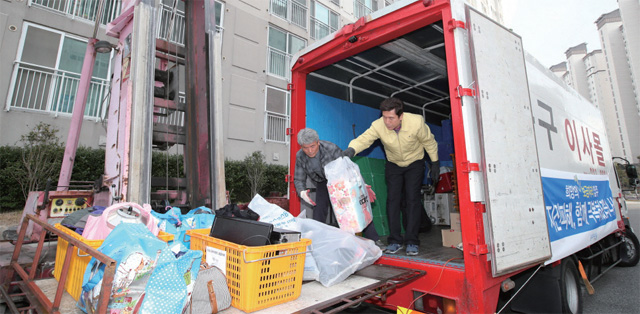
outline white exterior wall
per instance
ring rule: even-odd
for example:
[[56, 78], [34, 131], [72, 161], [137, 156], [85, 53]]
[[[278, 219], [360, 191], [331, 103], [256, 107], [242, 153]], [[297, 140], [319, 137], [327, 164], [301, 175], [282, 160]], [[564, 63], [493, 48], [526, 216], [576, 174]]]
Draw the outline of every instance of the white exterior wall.
[[610, 80], [607, 71], [604, 53], [600, 50], [595, 50], [587, 55], [584, 59], [585, 66], [587, 70], [587, 79], [590, 92], [591, 101], [601, 112], [604, 118], [608, 141], [609, 142], [612, 156], [624, 156], [620, 134], [618, 130], [618, 124], [619, 108], [616, 107], [613, 97]]
[[623, 156], [630, 161], [637, 162], [636, 156], [640, 156], [640, 117], [635, 95], [634, 95], [630, 69], [627, 60], [624, 40], [621, 29], [622, 23], [620, 18], [610, 17], [598, 22], [601, 44], [604, 52], [607, 65], [607, 69], [611, 80], [614, 100], [615, 104], [614, 108], [619, 108], [621, 112], [617, 112], [618, 126], [622, 148]]
[[475, 8], [499, 23], [504, 25], [504, 20], [502, 12], [502, 0], [468, 0], [468, 3]]
[[558, 77], [558, 78], [563, 79], [563, 78], [567, 72], [566, 62], [562, 62], [560, 63], [550, 67], [551, 72]]
[[584, 97], [587, 99], [591, 99], [589, 94], [589, 90], [587, 80], [587, 74], [583, 59], [586, 55], [587, 51], [586, 44], [581, 44], [577, 46], [570, 48], [565, 52], [567, 59], [567, 70], [569, 74], [570, 81], [570, 85]]
[[640, 1], [636, 0], [618, 0], [623, 27], [623, 34], [626, 45], [627, 56], [631, 71], [631, 75], [636, 99], [636, 104], [640, 106]]
[[[223, 2], [222, 26], [223, 30], [222, 43], [222, 99], [224, 123], [223, 127], [225, 158], [240, 160], [255, 151], [263, 152], [268, 163], [288, 165], [289, 145], [285, 143], [265, 141], [266, 92], [269, 88], [286, 92], [288, 80], [268, 73], [267, 68], [269, 26], [275, 27], [306, 40], [308, 45], [312, 44], [309, 19], [311, 12], [311, 1], [307, 0], [307, 29], [302, 28], [273, 14], [270, 9], [271, 0], [252, 1], [240, 0], [227, 0]], [[18, 51], [23, 22], [27, 21], [52, 28], [82, 38], [90, 36], [93, 24], [74, 19], [61, 13], [35, 5], [29, 6], [29, 1], [0, 1], [0, 26], [4, 26], [5, 31], [0, 33], [1, 42], [0, 49], [0, 68], [5, 75], [0, 78], [0, 99], [6, 100], [1, 105], [5, 109], [14, 62]], [[0, 112], [0, 145], [15, 145], [21, 134], [27, 133], [40, 121], [52, 124], [60, 130], [59, 137], [62, 142], [66, 140], [71, 115], [56, 115], [46, 111], [30, 111], [11, 108]], [[355, 21], [354, 4], [369, 2], [356, 0], [340, 0], [338, 5], [331, 0], [314, 0], [340, 15], [338, 28]], [[104, 144], [105, 128], [102, 123], [85, 119], [79, 145], [95, 147]], [[478, 0], [475, 7], [497, 21], [502, 22], [502, 0]], [[378, 10], [393, 1], [375, 0]], [[99, 32], [99, 39], [114, 39], [104, 35], [104, 25]], [[17, 30], [11, 30], [13, 25], [17, 26]]]

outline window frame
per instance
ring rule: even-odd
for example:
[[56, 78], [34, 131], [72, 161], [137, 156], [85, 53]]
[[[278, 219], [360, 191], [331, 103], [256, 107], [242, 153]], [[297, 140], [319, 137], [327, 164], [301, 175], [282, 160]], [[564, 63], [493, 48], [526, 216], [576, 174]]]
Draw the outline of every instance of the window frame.
[[[264, 102], [264, 134], [263, 138], [265, 143], [270, 142], [286, 144], [289, 144], [290, 140], [286, 133], [287, 128], [290, 126], [291, 120], [291, 92], [288, 90], [269, 85], [265, 85]], [[285, 113], [281, 113], [268, 110], [268, 100], [269, 90], [273, 90], [285, 93]], [[270, 138], [269, 129], [269, 119], [270, 115], [273, 116], [279, 116], [285, 119], [285, 123], [283, 133], [284, 137], [284, 141], [279, 141], [279, 140]]]
[[[304, 46], [299, 50], [301, 50], [307, 47], [308, 43], [306, 39], [286, 30], [273, 25], [269, 24], [267, 31], [267, 48], [266, 73], [267, 75], [287, 80], [290, 78], [290, 74], [288, 70], [288, 66], [292, 55], [297, 52], [291, 52], [291, 38], [294, 37], [304, 42]], [[272, 70], [270, 59], [272, 54], [271, 50], [275, 50], [275, 51], [284, 55], [284, 69], [283, 71], [284, 75], [282, 76]], [[276, 47], [272, 47], [269, 40], [272, 29], [279, 31], [285, 34], [286, 41], [285, 42], [285, 52]]]
[[[72, 113], [52, 109], [54, 104], [52, 99], [54, 91], [51, 86], [48, 86], [49, 90], [46, 96], [46, 104], [45, 108], [41, 109], [24, 107], [12, 106], [16, 85], [21, 64], [43, 68], [53, 71], [52, 75], [58, 72], [67, 72], [79, 75], [81, 74], [60, 69], [60, 64], [64, 43], [66, 38], [76, 40], [88, 44], [88, 39], [79, 36], [55, 29], [39, 24], [27, 21], [23, 21], [22, 30], [20, 37], [16, 54], [7, 96], [5, 103], [5, 110], [9, 111], [12, 109], [16, 110], [40, 112], [52, 113], [56, 116], [61, 115], [71, 115]], [[23, 55], [28, 32], [31, 27], [49, 32], [60, 36], [56, 52], [57, 53], [54, 67], [51, 68], [37, 63], [29, 63], [23, 62]], [[113, 50], [108, 57], [108, 62], [106, 79], [96, 77], [92, 75], [91, 81], [97, 80], [105, 82], [109, 88], [112, 71]], [[91, 119], [100, 120], [106, 112], [108, 106], [103, 106], [100, 111], [99, 116], [83, 115], [85, 119]], [[60, 104], [57, 104], [59, 110]]]

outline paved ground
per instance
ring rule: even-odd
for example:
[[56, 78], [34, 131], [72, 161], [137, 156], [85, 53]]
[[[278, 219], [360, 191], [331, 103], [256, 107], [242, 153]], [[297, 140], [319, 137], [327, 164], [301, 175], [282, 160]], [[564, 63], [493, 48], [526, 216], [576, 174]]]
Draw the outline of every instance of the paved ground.
[[[586, 296], [584, 304], [584, 314], [619, 313], [623, 314], [640, 313], [640, 264], [633, 267], [617, 267], [612, 269], [593, 284], [595, 290], [595, 294]], [[629, 217], [632, 227], [636, 236], [640, 235], [640, 201], [628, 201]]]

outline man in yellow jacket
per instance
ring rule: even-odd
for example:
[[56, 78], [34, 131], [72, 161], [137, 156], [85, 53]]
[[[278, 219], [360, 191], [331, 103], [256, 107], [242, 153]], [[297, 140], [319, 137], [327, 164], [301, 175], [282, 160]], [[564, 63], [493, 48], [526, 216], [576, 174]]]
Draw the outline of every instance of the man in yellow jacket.
[[[420, 192], [425, 170], [424, 154], [426, 150], [431, 160], [430, 174], [435, 186], [439, 175], [438, 146], [436, 140], [421, 115], [403, 113], [403, 101], [397, 98], [388, 98], [381, 102], [380, 107], [383, 116], [371, 123], [370, 128], [349, 143], [349, 147], [345, 150], [344, 155], [351, 157], [371, 146], [375, 140], [380, 139], [384, 147], [385, 153], [388, 161], [385, 166], [385, 175], [387, 187], [387, 212], [390, 234], [387, 240], [388, 244], [384, 252], [390, 254], [396, 254], [406, 243], [406, 255], [418, 255], [420, 222], [423, 209]], [[405, 235], [403, 239], [401, 232], [401, 211], [406, 217]], [[406, 211], [402, 209], [403, 196], [406, 201]]]

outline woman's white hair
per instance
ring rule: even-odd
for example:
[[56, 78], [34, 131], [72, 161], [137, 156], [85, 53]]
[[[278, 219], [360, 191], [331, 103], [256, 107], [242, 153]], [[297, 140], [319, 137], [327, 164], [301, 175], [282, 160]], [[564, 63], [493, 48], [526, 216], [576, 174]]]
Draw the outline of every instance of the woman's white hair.
[[297, 136], [298, 144], [302, 146], [302, 145], [306, 145], [310, 144], [319, 140], [319, 137], [316, 131], [310, 128], [305, 128], [301, 130], [300, 130]]

